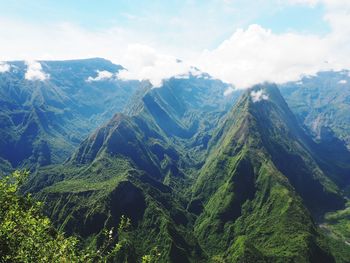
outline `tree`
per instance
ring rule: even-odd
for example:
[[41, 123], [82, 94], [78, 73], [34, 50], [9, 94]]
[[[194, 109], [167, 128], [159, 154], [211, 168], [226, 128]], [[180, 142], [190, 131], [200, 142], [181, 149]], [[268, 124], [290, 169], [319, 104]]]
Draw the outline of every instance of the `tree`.
[[19, 188], [28, 175], [28, 172], [22, 172], [16, 171], [9, 176], [6, 176], [0, 179], [0, 262], [53, 262], [58, 260], [61, 262], [79, 262], [82, 256], [77, 253], [77, 246], [78, 240], [73, 237], [66, 238], [63, 234], [55, 230], [50, 220], [41, 213], [41, 203], [34, 200], [30, 194], [23, 196], [18, 193]]
[[[128, 253], [125, 253], [131, 239], [129, 231], [131, 226], [131, 222], [129, 218], [122, 216], [117, 231], [112, 228], [102, 230], [104, 238], [102, 245], [97, 249], [83, 249], [79, 248], [79, 240], [75, 237], [65, 237], [63, 233], [55, 229], [49, 218], [43, 215], [42, 210], [42, 203], [35, 201], [31, 194], [22, 195], [18, 192], [21, 185], [25, 181], [29, 174], [28, 172], [23, 172], [15, 171], [10, 176], [0, 177], [0, 262], [16, 262], [20, 263], [39, 262], [108, 262], [128, 262]], [[158, 249], [153, 249], [150, 254], [141, 258], [142, 262], [156, 262], [159, 256]]]

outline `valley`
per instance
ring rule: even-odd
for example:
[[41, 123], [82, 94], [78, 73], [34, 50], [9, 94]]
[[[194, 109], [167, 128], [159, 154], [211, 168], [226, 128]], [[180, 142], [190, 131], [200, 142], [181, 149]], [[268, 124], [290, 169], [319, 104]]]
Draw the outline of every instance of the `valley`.
[[[322, 72], [316, 76], [284, 84], [262, 83], [245, 90], [228, 91], [232, 86], [205, 73], [171, 78], [163, 81], [162, 86], [156, 88], [148, 81], [127, 81], [118, 79], [117, 73], [122, 67], [102, 59], [40, 62], [51, 79], [43, 81], [23, 81], [23, 62], [8, 62], [17, 67], [15, 71], [0, 75], [1, 139], [0, 143], [1, 171], [6, 174], [15, 169], [31, 169], [31, 174], [20, 190], [24, 194], [30, 193], [35, 199], [43, 202], [45, 214], [51, 219], [55, 227], [69, 236], [76, 236], [83, 246], [98, 249], [104, 239], [103, 230], [116, 229], [125, 215], [131, 222], [130, 239], [116, 258], [134, 262], [156, 247], [160, 262], [350, 262], [349, 229], [350, 220], [348, 207], [350, 178], [349, 126], [350, 88], [338, 83], [344, 76], [344, 72]], [[101, 71], [113, 72], [113, 77], [97, 79]]]

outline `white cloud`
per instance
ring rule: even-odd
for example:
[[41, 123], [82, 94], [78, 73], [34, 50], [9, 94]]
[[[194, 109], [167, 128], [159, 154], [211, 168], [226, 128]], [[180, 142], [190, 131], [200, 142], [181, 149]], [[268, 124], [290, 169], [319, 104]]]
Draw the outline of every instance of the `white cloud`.
[[296, 81], [307, 75], [313, 75], [322, 70], [338, 70], [350, 67], [350, 61], [347, 59], [350, 55], [350, 7], [350, 2], [343, 0], [295, 0], [290, 2], [306, 4], [314, 6], [322, 2], [326, 10], [325, 21], [330, 24], [331, 32], [325, 35], [316, 35], [293, 32], [281, 33], [277, 34], [259, 25], [252, 25], [245, 29], [237, 29], [230, 38], [224, 41], [215, 49], [202, 51], [198, 56], [193, 56], [185, 63], [176, 63], [175, 57], [163, 55], [151, 48], [137, 45], [128, 49], [127, 55], [129, 63], [125, 65], [129, 70], [127, 76], [142, 79], [149, 78], [158, 87], [161, 83], [161, 79], [176, 75], [187, 74], [191, 65], [197, 66], [201, 70], [208, 73], [212, 76], [232, 84], [237, 88], [246, 88], [258, 83], [267, 81], [281, 83], [289, 81]]
[[235, 31], [231, 37], [223, 42], [216, 49], [204, 51], [200, 57], [194, 60], [194, 64], [215, 77], [234, 84], [238, 88], [245, 88], [257, 83], [267, 81], [280, 83], [282, 82], [299, 80], [302, 75], [313, 75], [318, 71], [331, 69], [338, 70], [346, 68], [350, 68], [350, 61], [347, 59], [350, 55], [350, 5], [350, 1], [346, 0], [288, 0], [293, 4], [306, 4], [312, 6], [319, 4], [323, 4], [325, 8], [326, 12], [324, 19], [330, 26], [331, 32], [322, 36], [293, 32], [277, 34], [268, 29], [264, 28], [259, 25], [252, 25], [245, 29], [239, 29]]
[[347, 84], [347, 80], [343, 79], [343, 80], [338, 81], [339, 84]]
[[[188, 79], [191, 77], [209, 79], [210, 77], [208, 74], [203, 72], [197, 68], [183, 63], [185, 62], [179, 61], [177, 62], [183, 64], [183, 70], [178, 74], [174, 76], [174, 78], [181, 79]], [[171, 77], [170, 75], [169, 77]]]
[[234, 90], [232, 86], [230, 86], [225, 90], [223, 95], [226, 96], [228, 96], [233, 93]]
[[197, 75], [196, 69], [195, 71], [189, 64], [178, 60], [176, 57], [162, 54], [157, 52], [156, 50], [148, 46], [143, 45], [139, 44], [133, 44], [128, 46], [127, 50], [124, 57], [122, 59], [124, 62], [123, 66], [128, 69], [122, 70], [117, 74], [119, 79], [136, 79], [141, 81], [146, 79], [150, 81], [155, 88], [162, 86], [162, 81], [169, 78], [173, 76], [177, 76], [187, 74], [190, 72]]
[[49, 74], [45, 74], [47, 73], [43, 72], [42, 67], [40, 63], [36, 61], [26, 61], [27, 69], [25, 75], [25, 79], [33, 81], [36, 80], [45, 81], [43, 80], [49, 79]]
[[7, 19], [0, 17], [0, 34], [2, 38], [0, 42], [0, 60], [53, 60], [76, 59], [96, 57], [101, 57], [109, 59], [118, 64], [122, 64], [121, 59], [125, 53], [128, 45], [138, 40], [132, 33], [119, 27], [113, 27], [94, 31], [90, 31], [71, 23], [43, 24], [35, 24], [24, 22], [20, 20]]
[[[196, 27], [197, 31], [186, 30], [190, 38], [169, 31], [166, 37], [179, 40], [185, 44], [178, 49], [174, 49], [175, 44], [164, 45], [164, 41], [146, 36], [151, 32], [137, 32], [119, 27], [114, 27], [97, 30], [87, 30], [81, 27], [68, 23], [45, 25], [33, 24], [0, 18], [0, 34], [2, 38], [0, 45], [0, 60], [24, 59], [28, 60], [63, 59], [68, 59], [92, 57], [103, 57], [123, 66], [128, 69], [120, 72], [118, 76], [124, 79], [149, 79], [155, 87], [161, 86], [162, 80], [174, 76], [188, 76], [191, 66], [195, 66], [214, 77], [232, 84], [238, 88], [245, 88], [257, 83], [266, 81], [275, 82], [281, 82], [298, 80], [302, 75], [312, 75], [321, 70], [350, 68], [350, 44], [350, 0], [288, 0], [290, 4], [305, 4], [311, 7], [320, 4], [324, 5], [326, 12], [324, 19], [329, 24], [331, 32], [325, 35], [314, 35], [295, 32], [283, 33], [275, 33], [258, 25], [253, 25], [236, 30], [229, 38], [210, 50], [194, 50], [191, 40], [200, 32], [199, 42], [205, 42], [209, 47], [208, 33], [204, 30], [197, 30], [204, 26]], [[227, 25], [224, 30], [213, 23], [209, 33], [217, 31], [221, 33], [212, 38], [217, 40], [228, 32]], [[171, 23], [178, 25], [184, 23], [181, 19], [172, 19]], [[183, 27], [191, 26], [191, 20], [187, 19]], [[181, 57], [184, 62], [179, 63], [176, 58]], [[227, 0], [231, 2], [233, 6], [236, 2]], [[141, 22], [147, 25], [146, 21]]]
[[0, 73], [4, 73], [9, 71], [11, 67], [10, 65], [5, 62], [1, 62], [0, 60]]
[[321, 1], [319, 0], [289, 0], [287, 1], [291, 4], [303, 4], [308, 5], [313, 7]]
[[288, 3], [293, 4], [298, 4], [307, 5], [313, 7], [314, 7], [318, 4], [324, 4], [327, 9], [337, 8], [341, 7], [341, 8], [345, 7], [349, 7], [349, 1], [347, 0], [288, 0]]
[[97, 72], [97, 76], [95, 77], [91, 77], [93, 76], [88, 77], [87, 82], [92, 82], [97, 81], [106, 80], [110, 79], [114, 77], [114, 74], [111, 72], [104, 70], [100, 71], [100, 70], [95, 71]]
[[329, 48], [325, 40], [317, 36], [302, 35], [293, 33], [275, 34], [269, 30], [257, 25], [252, 25], [246, 30], [240, 29], [235, 32], [229, 39], [224, 41], [219, 47], [211, 51], [204, 51], [196, 62], [201, 69], [220, 79], [233, 84], [238, 88], [245, 88], [257, 83], [266, 81], [277, 82], [279, 83], [298, 79], [301, 74], [313, 74], [322, 69], [327, 69], [333, 66], [324, 61], [333, 61], [329, 54]]
[[[140, 80], [149, 79], [155, 87], [159, 87], [164, 79], [174, 76], [187, 73], [191, 68], [186, 62], [179, 63], [177, 56], [163, 54], [158, 47], [154, 48], [149, 46], [147, 41], [141, 42], [144, 39], [148, 38], [139, 33], [136, 37], [135, 32], [131, 32], [119, 27], [114, 27], [96, 31], [89, 31], [75, 25], [68, 23], [45, 25], [36, 25], [19, 21], [7, 20], [0, 17], [0, 33], [3, 37], [0, 43], [0, 58], [7, 60], [31, 60], [74, 59], [92, 57], [102, 57], [108, 59], [117, 64], [121, 65], [128, 70], [123, 70], [119, 72], [118, 77], [124, 79], [136, 79]], [[23, 46], [23, 39], [25, 39], [27, 44]], [[14, 31], [19, 33], [13, 35]]]
[[251, 91], [250, 95], [253, 102], [254, 103], [259, 102], [263, 100], [268, 100], [269, 96], [268, 98], [268, 95], [261, 89], [257, 91]]

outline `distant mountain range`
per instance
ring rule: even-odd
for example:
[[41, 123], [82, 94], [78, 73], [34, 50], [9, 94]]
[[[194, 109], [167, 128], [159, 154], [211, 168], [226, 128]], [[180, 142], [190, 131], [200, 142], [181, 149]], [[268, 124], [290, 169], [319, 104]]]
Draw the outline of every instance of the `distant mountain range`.
[[94, 81], [100, 72], [107, 72], [114, 73], [119, 71], [122, 67], [103, 59], [87, 59], [85, 60], [61, 61], [40, 61], [42, 71], [50, 77], [44, 80], [26, 79], [27, 65], [22, 61], [10, 62], [11, 70], [0, 74], [0, 164], [4, 169], [9, 170], [13, 167], [35, 167], [64, 161], [91, 131], [113, 116], [115, 112], [122, 111], [128, 100], [133, 93], [141, 84], [137, 81], [122, 81], [115, 79], [102, 79], [98, 81]]
[[[0, 74], [0, 139], [0, 154], [3, 172], [20, 167], [29, 167], [34, 171], [22, 191], [34, 193], [35, 197], [45, 202], [45, 210], [58, 227], [70, 235], [78, 235], [86, 246], [99, 246], [103, 227], [117, 227], [122, 214], [131, 219], [133, 240], [123, 251], [132, 263], [156, 246], [160, 254], [160, 262], [350, 262], [350, 212], [349, 208], [350, 184], [350, 79], [348, 71], [326, 72], [294, 82], [278, 85], [267, 83], [257, 85], [247, 90], [228, 92], [230, 86], [205, 74], [165, 80], [160, 88], [155, 88], [147, 81], [122, 81], [114, 76], [122, 67], [101, 59], [86, 60], [54, 62], [40, 62], [49, 79], [33, 81], [24, 79], [25, 64], [21, 62], [10, 62], [16, 70]], [[98, 78], [101, 71], [109, 71], [108, 78]]]
[[335, 137], [346, 143], [349, 150], [350, 148], [350, 96], [350, 91], [349, 87], [350, 81], [350, 71], [344, 70], [339, 72], [321, 72], [314, 76], [303, 77], [300, 81], [287, 83], [280, 86], [282, 94], [301, 123], [306, 126], [317, 141], [331, 141]]

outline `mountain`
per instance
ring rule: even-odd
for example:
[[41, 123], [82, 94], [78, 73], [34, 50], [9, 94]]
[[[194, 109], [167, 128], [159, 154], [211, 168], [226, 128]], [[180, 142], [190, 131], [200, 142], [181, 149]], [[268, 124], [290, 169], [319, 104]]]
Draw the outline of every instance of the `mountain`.
[[[306, 76], [299, 81], [287, 83], [279, 86], [283, 95], [305, 131], [311, 136], [316, 143], [318, 150], [319, 163], [323, 170], [327, 171], [333, 179], [342, 190], [349, 201], [349, 187], [350, 183], [349, 170], [350, 164], [349, 151], [350, 153], [349, 140], [350, 129], [349, 122], [350, 107], [349, 70], [343, 70], [341, 71], [330, 71], [320, 72], [314, 76]], [[347, 247], [343, 248], [342, 243], [350, 244], [350, 237], [349, 224], [350, 220], [349, 209], [350, 203], [348, 201], [345, 209], [327, 213], [324, 219], [320, 222], [320, 226], [323, 232], [331, 238], [329, 242], [335, 254], [338, 254], [338, 262], [349, 262], [350, 251]]]
[[[275, 85], [267, 84], [259, 85], [245, 92], [235, 92], [228, 96], [223, 95], [229, 86], [219, 81], [202, 76], [190, 76], [186, 79], [173, 78], [164, 82], [160, 89], [147, 85], [137, 91], [123, 113], [118, 113], [84, 140], [68, 160], [62, 164], [40, 168], [31, 178], [25, 188], [47, 204], [45, 210], [58, 226], [67, 233], [80, 236], [87, 246], [98, 246], [104, 227], [117, 227], [123, 214], [132, 220], [132, 237], [124, 252], [135, 260], [156, 247], [161, 255], [161, 262], [323, 262], [345, 262], [349, 259], [345, 242], [333, 236], [325, 236], [323, 229], [344, 229], [344, 217], [346, 202], [344, 191], [347, 185], [345, 173], [349, 169], [337, 163], [326, 165], [329, 160], [322, 151], [328, 149], [324, 145], [314, 141], [291, 111]], [[339, 224], [331, 224], [330, 218], [338, 218]]]
[[0, 74], [0, 167], [3, 171], [18, 167], [26, 167], [32, 169], [36, 167], [64, 161], [91, 131], [112, 117], [114, 112], [122, 112], [128, 100], [141, 84], [137, 81], [124, 81], [117, 79], [114, 74], [123, 68], [103, 59], [96, 58], [82, 60], [60, 61], [50, 61], [28, 62], [18, 61], [6, 62], [11, 67], [9, 71]]
[[210, 141], [211, 151], [193, 187], [192, 199], [189, 205], [189, 210], [198, 215], [194, 227], [194, 232], [202, 248], [213, 256], [221, 255], [225, 261], [239, 262], [330, 262], [334, 260], [326, 245], [325, 238], [320, 234], [315, 221], [327, 211], [345, 208], [345, 200], [340, 189], [320, 167], [317, 162], [317, 148], [307, 136], [288, 107], [276, 86], [267, 84], [256, 86], [243, 96], [228, 115]]
[[133, 225], [132, 235], [137, 237], [130, 242], [129, 253], [139, 258], [156, 246], [161, 254], [161, 262], [199, 262], [206, 259], [206, 254], [200, 247], [191, 229], [196, 216], [186, 210], [187, 203], [186, 190], [190, 184], [195, 170], [203, 162], [211, 134], [216, 128], [220, 120], [232, 106], [239, 94], [223, 95], [229, 86], [206, 75], [200, 76], [191, 76], [187, 78], [172, 78], [164, 82], [162, 88], [154, 88], [149, 85], [138, 91], [132, 99], [124, 114], [118, 113], [108, 122], [104, 124], [83, 141], [75, 152], [64, 164], [45, 167], [40, 169], [27, 184], [26, 188], [47, 204], [45, 209], [56, 224], [69, 234], [78, 234], [89, 245], [97, 246], [104, 227], [117, 227], [122, 215], [129, 217]]
[[320, 72], [314, 76], [305, 76], [300, 81], [292, 82], [280, 85], [281, 91], [291, 109], [295, 114], [300, 122], [305, 125], [316, 140], [327, 143], [335, 143], [337, 138], [344, 142], [350, 150], [350, 73], [347, 69], [342, 71], [330, 71]]
[[346, 187], [350, 182], [348, 174], [350, 167], [350, 150], [349, 146], [350, 122], [350, 91], [348, 83], [349, 79], [349, 71], [344, 70], [337, 72], [332, 71], [326, 72], [321, 72], [314, 76], [308, 76], [297, 82], [291, 82], [280, 85], [281, 91], [291, 109], [307, 134], [311, 136], [316, 143], [318, 148], [320, 166], [331, 174], [333, 174], [333, 180], [338, 183], [341, 187]]

